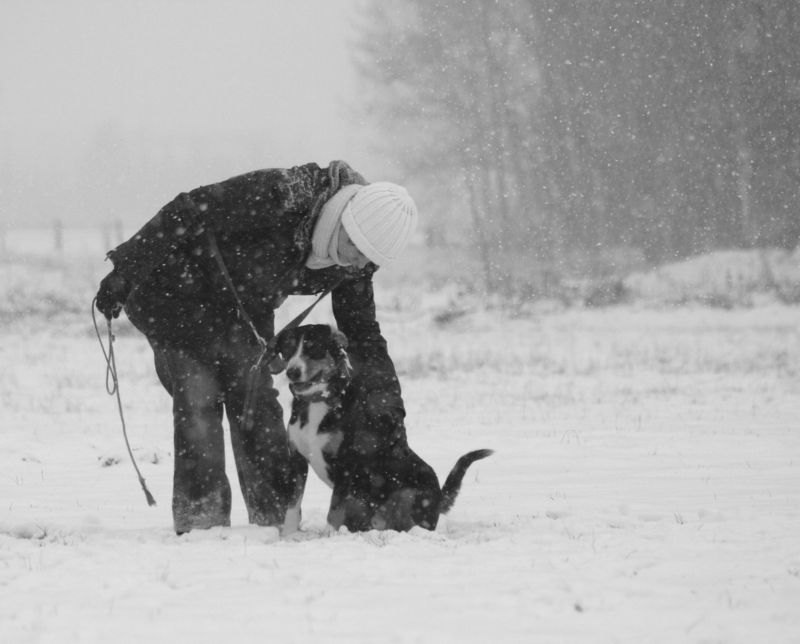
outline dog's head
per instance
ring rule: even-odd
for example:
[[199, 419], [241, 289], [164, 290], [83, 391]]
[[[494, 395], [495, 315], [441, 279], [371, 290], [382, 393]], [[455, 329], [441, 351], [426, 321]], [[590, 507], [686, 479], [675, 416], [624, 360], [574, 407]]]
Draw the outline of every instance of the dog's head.
[[296, 397], [306, 397], [332, 393], [332, 384], [342, 385], [349, 380], [351, 370], [346, 350], [347, 338], [342, 333], [328, 325], [303, 325], [279, 334], [276, 345], [277, 355], [270, 363], [270, 369], [273, 374], [286, 370], [292, 394]]

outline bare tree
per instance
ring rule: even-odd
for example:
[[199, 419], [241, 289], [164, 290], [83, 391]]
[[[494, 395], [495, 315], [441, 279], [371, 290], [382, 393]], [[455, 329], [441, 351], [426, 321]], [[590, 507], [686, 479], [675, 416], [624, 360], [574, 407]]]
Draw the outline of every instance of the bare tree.
[[475, 0], [447, 3], [408, 0], [397, 5], [374, 2], [361, 32], [360, 69], [374, 90], [369, 112], [395, 132], [392, 149], [402, 155], [407, 172], [460, 198], [450, 209], [469, 214], [456, 222], [469, 231], [479, 249], [488, 290], [509, 290], [515, 270], [542, 262], [568, 264], [570, 258], [620, 246], [637, 246], [656, 262], [714, 248], [769, 243], [798, 244], [800, 193], [800, 50], [792, 44], [800, 36], [799, 11], [792, 0], [735, 0], [721, 5], [713, 0], [676, 0], [667, 4], [634, 0], [510, 0], [501, 3]]

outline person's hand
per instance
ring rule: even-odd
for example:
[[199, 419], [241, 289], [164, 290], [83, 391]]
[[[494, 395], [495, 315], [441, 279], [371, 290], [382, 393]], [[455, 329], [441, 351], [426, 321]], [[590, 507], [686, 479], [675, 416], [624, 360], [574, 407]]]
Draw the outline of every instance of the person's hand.
[[96, 296], [96, 308], [109, 320], [112, 318], [117, 318], [131, 290], [132, 286], [129, 281], [115, 270], [113, 270], [101, 281], [99, 289]]

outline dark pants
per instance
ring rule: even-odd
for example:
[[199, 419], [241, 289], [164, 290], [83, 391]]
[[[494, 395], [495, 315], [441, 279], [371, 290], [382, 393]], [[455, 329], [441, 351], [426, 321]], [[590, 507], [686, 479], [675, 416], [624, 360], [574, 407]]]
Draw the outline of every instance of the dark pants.
[[[225, 450], [222, 420], [224, 411], [228, 421], [235, 463], [250, 522], [259, 525], [280, 526], [283, 522], [287, 506], [293, 502], [300, 477], [305, 480], [305, 471], [296, 472], [297, 464], [290, 457], [282, 409], [266, 366], [256, 375], [251, 366], [258, 354], [255, 343], [244, 328], [236, 326], [209, 346], [186, 349], [152, 342], [158, 377], [173, 399], [174, 441], [174, 477], [172, 506], [175, 530], [179, 534], [198, 528], [230, 525], [231, 488], [225, 472]], [[257, 381], [251, 403], [252, 423], [243, 422], [244, 407], [250, 380], [255, 377]]]

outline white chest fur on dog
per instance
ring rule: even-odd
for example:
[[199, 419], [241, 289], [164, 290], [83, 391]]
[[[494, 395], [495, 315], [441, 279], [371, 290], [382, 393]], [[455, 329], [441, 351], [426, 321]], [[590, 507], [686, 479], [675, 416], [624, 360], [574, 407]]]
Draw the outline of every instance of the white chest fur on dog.
[[315, 472], [329, 487], [334, 487], [329, 477], [323, 452], [332, 438], [331, 434], [326, 433], [320, 434], [318, 430], [321, 422], [330, 409], [326, 402], [311, 402], [308, 408], [307, 420], [304, 425], [299, 418], [288, 426], [288, 432], [289, 440], [297, 450], [309, 463]]

